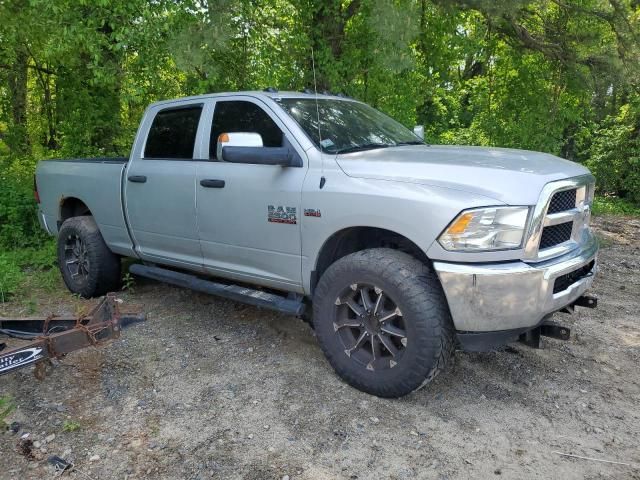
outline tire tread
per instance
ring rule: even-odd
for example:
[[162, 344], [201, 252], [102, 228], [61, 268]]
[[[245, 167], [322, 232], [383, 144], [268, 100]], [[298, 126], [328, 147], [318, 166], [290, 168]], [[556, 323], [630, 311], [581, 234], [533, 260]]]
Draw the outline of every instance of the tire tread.
[[[60, 229], [58, 237], [58, 263], [64, 280], [69, 290], [86, 298], [101, 296], [119, 288], [121, 277], [121, 269], [120, 258], [109, 249], [104, 240], [93, 217], [89, 216], [79, 216], [66, 219]], [[80, 286], [73, 282], [66, 271], [64, 263], [64, 237], [70, 233], [75, 233], [82, 237], [90, 257], [90, 270], [87, 282]]]
[[[378, 248], [360, 251], [346, 256], [331, 265], [320, 280], [314, 296], [314, 322], [321, 322], [324, 316], [320, 310], [327, 307], [328, 303], [323, 297], [331, 294], [332, 286], [339, 282], [339, 278], [355, 272], [376, 270], [377, 274], [402, 292], [403, 311], [408, 307], [411, 312], [421, 312], [414, 319], [414, 326], [418, 332], [417, 336], [421, 341], [414, 364], [409, 372], [396, 382], [384, 384], [373, 382], [365, 376], [355, 374], [348, 369], [341, 366], [329, 344], [332, 339], [319, 335], [321, 348], [338, 374], [356, 388], [383, 397], [399, 397], [426, 385], [450, 364], [455, 347], [455, 335], [447, 303], [438, 278], [429, 266], [417, 259], [401, 251], [384, 248]], [[319, 331], [318, 324], [314, 330]]]

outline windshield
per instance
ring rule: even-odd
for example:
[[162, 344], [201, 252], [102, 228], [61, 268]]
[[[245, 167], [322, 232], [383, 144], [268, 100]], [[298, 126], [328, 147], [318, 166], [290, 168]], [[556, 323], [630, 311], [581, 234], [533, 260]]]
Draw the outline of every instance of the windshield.
[[[275, 100], [303, 129], [314, 143], [325, 153], [345, 153], [401, 145], [424, 144], [413, 132], [394, 120], [368, 105], [352, 101], [318, 98], [316, 103], [316, 98], [283, 98]], [[320, 130], [318, 126], [318, 116], [320, 120]]]

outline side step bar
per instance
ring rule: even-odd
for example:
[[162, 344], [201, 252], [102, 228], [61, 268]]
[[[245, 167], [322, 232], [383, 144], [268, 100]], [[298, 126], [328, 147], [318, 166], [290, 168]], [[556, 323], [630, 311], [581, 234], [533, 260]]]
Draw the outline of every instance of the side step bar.
[[231, 284], [225, 284], [203, 279], [193, 275], [157, 267], [138, 264], [132, 264], [129, 269], [132, 274], [164, 282], [170, 284], [226, 298], [236, 301], [296, 316], [300, 316], [304, 313], [305, 307], [301, 297], [297, 298], [292, 298], [263, 291]]

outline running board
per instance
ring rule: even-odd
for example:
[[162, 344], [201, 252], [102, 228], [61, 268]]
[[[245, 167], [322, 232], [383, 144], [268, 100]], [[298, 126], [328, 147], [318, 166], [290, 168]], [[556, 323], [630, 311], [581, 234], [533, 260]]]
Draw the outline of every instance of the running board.
[[132, 274], [161, 281], [170, 284], [230, 299], [236, 301], [296, 316], [300, 316], [304, 313], [305, 305], [302, 301], [302, 297], [292, 298], [263, 291], [235, 285], [229, 285], [200, 278], [196, 276], [167, 269], [139, 264], [132, 264], [129, 269]]

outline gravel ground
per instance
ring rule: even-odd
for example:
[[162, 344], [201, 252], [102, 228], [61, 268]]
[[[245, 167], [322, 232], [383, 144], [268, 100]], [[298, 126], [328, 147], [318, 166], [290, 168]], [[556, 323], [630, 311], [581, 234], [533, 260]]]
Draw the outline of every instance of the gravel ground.
[[[489, 478], [640, 479], [640, 328], [638, 312], [640, 305], [640, 220], [601, 216], [595, 220], [602, 243], [599, 275], [593, 288], [600, 301], [598, 310], [579, 309], [573, 316], [559, 314], [556, 319], [573, 328], [570, 342], [544, 339], [544, 349], [534, 350], [519, 344], [486, 354], [457, 353], [454, 366], [425, 389], [398, 400], [379, 399], [352, 389], [339, 380], [324, 359], [310, 328], [300, 320], [150, 281], [137, 281], [134, 292], [123, 292], [124, 302], [143, 305], [149, 321], [126, 330], [121, 340], [100, 349], [89, 349], [69, 355], [42, 381], [35, 380], [29, 368], [0, 378], [0, 395], [11, 395], [18, 406], [6, 421], [20, 423], [20, 432], [0, 432], [0, 477], [4, 479], [54, 478], [56, 472], [45, 460], [55, 454], [75, 463], [75, 469], [65, 476], [81, 479], [169, 478], [192, 479], [338, 479]], [[35, 306], [40, 313], [75, 314], [96, 302], [79, 300], [61, 289], [55, 293], [37, 293]], [[38, 446], [29, 459], [17, 450], [18, 439], [27, 431]], [[0, 305], [0, 315], [26, 314], [21, 302]], [[630, 464], [624, 465], [563, 457], [558, 452]]]

